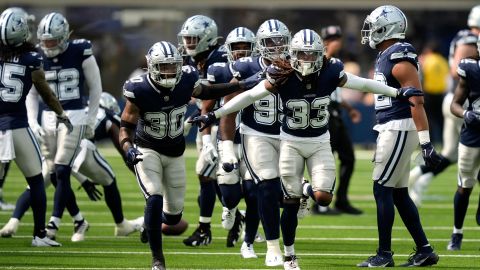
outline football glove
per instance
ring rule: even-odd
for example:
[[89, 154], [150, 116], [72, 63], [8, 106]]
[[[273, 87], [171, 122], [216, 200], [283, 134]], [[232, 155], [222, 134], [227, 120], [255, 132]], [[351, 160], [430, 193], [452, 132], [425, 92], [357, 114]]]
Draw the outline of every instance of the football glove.
[[423, 91], [418, 89], [414, 87], [402, 87], [397, 90], [397, 96], [396, 98], [404, 101], [408, 101], [410, 105], [410, 106], [414, 107], [414, 104], [408, 100], [410, 99], [408, 98], [415, 96], [424, 96], [424, 95]]
[[288, 76], [286, 76], [284, 70], [274, 65], [271, 65], [267, 67], [266, 72], [266, 78], [270, 84], [271, 84], [276, 87], [277, 87], [285, 83], [288, 78]]
[[[216, 122], [217, 119], [214, 113], [215, 112], [208, 112], [207, 114], [194, 117], [192, 119], [188, 120], [189, 123], [196, 124], [200, 126], [199, 130], [200, 132], [204, 130], [206, 128], [212, 125]], [[203, 124], [202, 126], [200, 125]]]
[[468, 125], [466, 126], [480, 126], [480, 112], [470, 110], [466, 110], [463, 115], [465, 123]]
[[142, 153], [134, 147], [132, 146], [130, 146], [127, 150], [126, 156], [126, 160], [128, 165], [133, 166], [137, 164], [139, 162], [144, 160], [141, 157]]
[[230, 172], [234, 169], [238, 168], [238, 160], [235, 154], [233, 141], [229, 140], [224, 140], [226, 141], [219, 141], [222, 145], [221, 157], [222, 167], [225, 172]]
[[202, 138], [202, 153], [201, 153], [203, 157], [206, 162], [212, 165], [216, 165], [218, 158], [218, 154], [216, 149], [211, 141], [211, 139], [210, 135], [203, 135]]
[[83, 187], [88, 196], [90, 200], [95, 201], [101, 200], [101, 199], [103, 195], [100, 190], [97, 189], [95, 184], [91, 182], [88, 180], [87, 180], [82, 183], [81, 187], [77, 188], [79, 189], [82, 187]]
[[33, 131], [34, 135], [39, 142], [43, 143], [43, 136], [45, 135], [45, 131], [35, 120], [35, 123], [32, 123], [30, 126], [31, 130]]
[[435, 168], [439, 165], [442, 160], [441, 156], [436, 152], [431, 142], [427, 142], [429, 143], [421, 144], [422, 154], [426, 166], [433, 169]]
[[56, 126], [57, 130], [60, 123], [64, 124], [67, 128], [69, 133], [73, 130], [73, 126], [65, 112], [65, 111], [60, 115], [56, 115]]

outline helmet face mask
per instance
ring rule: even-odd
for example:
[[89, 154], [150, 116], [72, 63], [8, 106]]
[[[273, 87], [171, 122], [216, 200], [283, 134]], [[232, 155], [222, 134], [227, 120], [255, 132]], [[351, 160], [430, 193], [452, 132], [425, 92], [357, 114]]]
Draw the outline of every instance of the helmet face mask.
[[56, 56], [62, 53], [67, 49], [68, 45], [68, 39], [70, 35], [69, 26], [67, 21], [64, 16], [59, 13], [49, 13], [40, 21], [37, 32], [37, 37], [40, 42], [40, 46], [43, 51], [47, 57], [51, 58]]
[[380, 6], [373, 11], [366, 17], [361, 33], [362, 38], [360, 43], [364, 44], [368, 43], [371, 48], [376, 49], [378, 44], [386, 40], [393, 39], [404, 39], [407, 28], [407, 19], [401, 10], [394, 6], [387, 5], [385, 6]]
[[323, 64], [323, 58], [325, 49], [321, 38], [315, 31], [308, 29], [304, 29], [296, 33], [292, 39], [289, 52], [290, 58], [290, 62], [291, 66], [303, 76], [306, 76], [314, 73], [320, 70]]
[[288, 53], [290, 42], [291, 36], [289, 31], [285, 24], [284, 24], [278, 20], [271, 19], [264, 22], [259, 28], [257, 32], [257, 42], [256, 46], [262, 56], [263, 57], [271, 61], [278, 58], [285, 58]]
[[5, 46], [11, 46], [16, 47], [20, 46], [25, 43], [29, 36], [29, 31], [28, 24], [25, 18], [19, 13], [14, 11], [10, 11], [6, 10], [1, 14], [0, 18], [1, 44]]
[[225, 47], [227, 51], [227, 56], [229, 61], [234, 61], [240, 58], [245, 57], [251, 56], [253, 52], [255, 44], [255, 36], [253, 32], [247, 28], [243, 27], [237, 27], [230, 32], [227, 37], [225, 43]]
[[218, 31], [216, 23], [210, 18], [206, 16], [200, 15], [196, 15], [191, 17], [186, 20], [177, 36], [178, 36], [179, 46], [185, 50], [186, 54], [193, 57], [200, 53], [208, 50], [210, 46], [216, 46], [218, 38], [217, 33]]
[[182, 68], [183, 60], [177, 49], [169, 42], [162, 41], [154, 44], [149, 50], [146, 56], [147, 62], [148, 72], [151, 79], [157, 84], [163, 87], [168, 88], [173, 88], [180, 80], [182, 72]]

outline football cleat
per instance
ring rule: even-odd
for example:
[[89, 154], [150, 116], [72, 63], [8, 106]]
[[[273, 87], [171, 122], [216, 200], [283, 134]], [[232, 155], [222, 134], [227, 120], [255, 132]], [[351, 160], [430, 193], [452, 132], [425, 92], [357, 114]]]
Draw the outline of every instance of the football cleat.
[[377, 250], [377, 254], [373, 256], [371, 256], [365, 261], [361, 263], [357, 264], [357, 267], [394, 267], [393, 252], [381, 252]]
[[139, 231], [142, 226], [143, 222], [143, 217], [139, 217], [139, 218], [130, 221], [125, 219], [120, 223], [115, 226], [114, 236], [127, 236], [132, 233], [138, 231]]
[[302, 219], [309, 214], [310, 210], [309, 201], [309, 197], [302, 197], [300, 200], [300, 204], [299, 209], [297, 213], [297, 217], [298, 219]]
[[458, 233], [454, 233], [451, 235], [451, 239], [447, 247], [447, 250], [453, 251], [460, 250], [461, 248], [462, 241], [463, 237], [463, 234]]
[[280, 266], [284, 264], [283, 257], [281, 253], [276, 252], [267, 250], [265, 261], [265, 265], [271, 267]]
[[236, 211], [235, 216], [235, 221], [232, 227], [229, 231], [227, 236], [226, 245], [228, 247], [234, 247], [235, 243], [238, 242], [239, 239], [244, 227], [245, 222], [245, 218], [243, 214], [239, 211]]
[[294, 255], [290, 255], [292, 256], [285, 256], [284, 264], [284, 269], [287, 270], [300, 270], [300, 266], [299, 268], [297, 257]]
[[142, 224], [142, 227], [140, 229], [140, 241], [143, 243], [148, 243], [148, 237], [146, 229]]
[[258, 258], [258, 257], [255, 252], [253, 248], [253, 244], [249, 244], [245, 242], [244, 241], [240, 249], [242, 257], [245, 259], [254, 258]]
[[236, 207], [232, 209], [229, 209], [225, 207], [223, 207], [222, 218], [222, 227], [226, 230], [231, 230], [234, 225], [237, 209]]
[[414, 248], [415, 252], [411, 255], [410, 255], [406, 263], [405, 263], [400, 266], [405, 267], [411, 267], [430, 266], [435, 264], [439, 261], [439, 257], [436, 253], [432, 251], [427, 253], [420, 253], [418, 250], [417, 252]]
[[321, 206], [315, 203], [312, 208], [311, 210], [312, 214], [317, 215], [339, 215], [342, 213], [337, 210], [337, 209], [326, 206]]
[[32, 240], [32, 246], [35, 247], [57, 247], [61, 246], [61, 244], [53, 240], [52, 240], [46, 236], [42, 238], [38, 237], [39, 236], [34, 236]]
[[166, 268], [165, 264], [165, 260], [162, 258], [163, 259], [159, 259], [153, 258], [152, 263], [152, 270], [165, 270]]
[[6, 202], [1, 199], [0, 200], [0, 210], [5, 211], [13, 211], [15, 209], [15, 205], [11, 204]]
[[71, 241], [74, 242], [79, 242], [84, 240], [85, 238], [85, 234], [88, 230], [89, 229], [89, 225], [87, 221], [84, 218], [83, 220], [74, 222], [74, 233], [71, 238]]
[[363, 211], [359, 209], [354, 207], [349, 203], [348, 202], [346, 203], [336, 203], [335, 205], [335, 209], [340, 212], [342, 213], [354, 215], [360, 215], [364, 212]]
[[52, 221], [49, 221], [46, 227], [46, 235], [49, 239], [54, 240], [56, 239], [56, 235], [59, 229], [56, 224]]
[[0, 231], [0, 236], [5, 238], [7, 237], [11, 237], [17, 232], [20, 221], [16, 218], [10, 218], [9, 220], [3, 227]]
[[191, 236], [183, 240], [183, 243], [188, 246], [195, 246], [206, 245], [210, 244], [212, 240], [212, 236], [210, 228], [203, 230], [199, 227], [193, 232]]

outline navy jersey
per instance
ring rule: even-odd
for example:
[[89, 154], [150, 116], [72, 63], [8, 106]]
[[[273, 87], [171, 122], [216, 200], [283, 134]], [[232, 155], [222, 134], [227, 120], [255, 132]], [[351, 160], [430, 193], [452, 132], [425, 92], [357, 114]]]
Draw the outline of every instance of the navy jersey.
[[468, 29], [463, 29], [465, 30], [460, 30], [455, 36], [450, 43], [449, 52], [449, 58], [448, 58], [450, 67], [453, 63], [453, 61], [456, 48], [460, 45], [468, 44], [471, 45], [476, 46], [477, 36]]
[[[231, 81], [233, 77], [232, 71], [229, 63], [228, 63], [218, 62], [220, 63], [215, 63], [209, 66], [208, 68], [207, 77], [209, 82], [213, 84], [220, 83], [227, 83]], [[234, 138], [234, 143], [240, 143], [240, 135], [238, 130], [238, 128]], [[222, 141], [221, 133], [222, 132], [217, 132], [217, 138]]]
[[174, 157], [181, 156], [185, 149], [185, 140], [183, 134], [183, 124], [185, 115], [193, 90], [199, 83], [198, 71], [194, 68], [190, 66], [183, 66], [181, 79], [172, 90], [156, 87], [147, 74], [132, 78], [126, 81], [123, 88], [125, 97], [139, 108], [140, 117], [136, 128], [135, 143], [139, 146], [152, 149], [162, 154]]
[[0, 130], [7, 130], [28, 127], [27, 113], [25, 101], [28, 94], [32, 86], [32, 72], [41, 69], [42, 63], [42, 56], [36, 52], [29, 52], [23, 54], [8, 61], [0, 61], [0, 74], [1, 78], [0, 83]]
[[[468, 110], [472, 110], [480, 112], [480, 61], [472, 59], [462, 59], [458, 67], [457, 71], [459, 76], [463, 78], [466, 82], [466, 89], [468, 90], [468, 94], [467, 98], [468, 102]], [[480, 147], [480, 129], [476, 128], [470, 127], [464, 124], [461, 131], [460, 138], [460, 142], [465, 145], [471, 147]]]
[[92, 48], [90, 41], [83, 39], [70, 40], [66, 50], [62, 53], [55, 57], [51, 58], [44, 57], [44, 67], [46, 79], [55, 95], [59, 100], [65, 110], [76, 110], [83, 109], [85, 106], [84, 98], [87, 94], [85, 87], [85, 78], [82, 66], [83, 61], [93, 55]]
[[292, 73], [286, 82], [277, 89], [281, 98], [284, 116], [282, 122], [282, 131], [288, 134], [298, 137], [316, 137], [320, 136], [328, 131], [328, 125], [329, 117], [328, 106], [330, 102], [330, 95], [335, 91], [344, 75], [343, 64], [340, 60], [333, 58], [324, 64], [320, 72], [315, 73], [301, 79], [296, 72]]
[[[274, 135], [278, 135], [280, 132], [280, 120], [281, 116], [279, 111], [281, 111], [279, 97], [275, 94], [271, 94], [256, 101], [241, 111], [241, 122], [250, 128], [263, 133]], [[264, 63], [262, 57], [245, 57], [235, 61], [232, 65], [232, 70], [234, 77], [240, 80], [246, 79], [260, 71], [264, 70], [268, 67]]]
[[206, 61], [204, 65], [200, 67], [198, 65], [192, 57], [188, 57], [186, 60], [186, 64], [197, 68], [199, 73], [199, 77], [203, 79], [207, 79], [207, 73], [209, 66], [215, 63], [222, 62], [228, 62], [227, 54], [226, 50], [224, 46], [219, 46], [211, 51], [208, 55]]
[[94, 139], [95, 141], [99, 141], [106, 138], [110, 139], [110, 134], [109, 136], [108, 131], [111, 125], [116, 125], [120, 128], [120, 117], [109, 110], [100, 107], [97, 114], [95, 126], [95, 134]]
[[[396, 80], [392, 74], [392, 69], [397, 62], [408, 61], [418, 69], [418, 59], [416, 51], [411, 44], [404, 42], [397, 42], [384, 51], [380, 52], [376, 59], [374, 79], [391, 87], [397, 88], [401, 87], [400, 83]], [[382, 124], [392, 120], [397, 120], [411, 118], [411, 111], [409, 103], [405, 101], [401, 101], [395, 98], [383, 95], [375, 94], [375, 107], [377, 123]]]

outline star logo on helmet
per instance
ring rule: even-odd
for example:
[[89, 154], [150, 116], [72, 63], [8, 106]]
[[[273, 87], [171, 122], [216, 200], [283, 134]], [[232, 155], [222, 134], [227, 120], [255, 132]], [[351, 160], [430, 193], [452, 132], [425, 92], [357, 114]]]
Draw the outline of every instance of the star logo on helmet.
[[381, 16], [385, 17], [386, 20], [387, 18], [387, 14], [392, 12], [393, 11], [388, 11], [386, 7], [382, 10], [382, 11], [378, 17], [383, 17]]
[[206, 21], [204, 21], [203, 24], [204, 28], [206, 28], [210, 26], [210, 23]]

